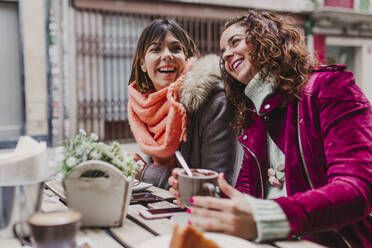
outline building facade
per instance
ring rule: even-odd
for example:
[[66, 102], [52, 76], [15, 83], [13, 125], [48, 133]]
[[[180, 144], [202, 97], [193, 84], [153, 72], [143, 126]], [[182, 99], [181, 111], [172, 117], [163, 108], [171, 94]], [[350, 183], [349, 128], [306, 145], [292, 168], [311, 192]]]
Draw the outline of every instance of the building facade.
[[[173, 18], [183, 26], [196, 42], [202, 54], [219, 52], [219, 37], [224, 22], [232, 16], [242, 13], [248, 8], [275, 10], [291, 16], [306, 35], [306, 41], [310, 50], [324, 63], [345, 63], [355, 74], [357, 83], [372, 101], [372, 84], [369, 79], [368, 71], [372, 64], [372, 15], [371, 0], [249, 0], [161, 0], [157, 1], [139, 0], [24, 0], [0, 1], [0, 18], [8, 18], [2, 11], [11, 5], [16, 11], [15, 18], [19, 21], [19, 25], [15, 25], [21, 35], [14, 35], [13, 39], [19, 38], [18, 46], [13, 47], [13, 55], [20, 60], [12, 66], [19, 69], [6, 76], [20, 83], [16, 85], [6, 84], [15, 94], [4, 94], [15, 108], [1, 106], [1, 112], [5, 114], [0, 117], [0, 147], [8, 146], [20, 135], [28, 134], [41, 139], [48, 140], [50, 145], [59, 145], [65, 138], [73, 135], [81, 128], [99, 135], [102, 141], [117, 140], [125, 141], [132, 138], [127, 119], [127, 88], [133, 56], [137, 40], [143, 28], [154, 19], [164, 17]], [[11, 48], [5, 50], [11, 54]], [[1, 94], [0, 101], [5, 99]]]
[[372, 100], [372, 81], [370, 75], [370, 69], [372, 66], [372, 9], [370, 0], [319, 0], [315, 9], [311, 15], [312, 26], [309, 31], [309, 36], [313, 37], [314, 50], [320, 58], [321, 62], [329, 64], [335, 63], [338, 64], [346, 64], [348, 69], [355, 73], [356, 82], [362, 89], [371, 102]]
[[[96, 0], [75, 0], [69, 7], [68, 25], [69, 46], [67, 47], [69, 56], [67, 72], [69, 106], [65, 106], [65, 111], [56, 111], [60, 113], [65, 112], [64, 118], [69, 115], [69, 130], [73, 133], [82, 127], [88, 132], [95, 132], [104, 140], [124, 140], [132, 138], [127, 119], [127, 88], [135, 46], [142, 29], [155, 18], [173, 18], [185, 28], [195, 41], [202, 54], [213, 53], [219, 53], [219, 38], [224, 22], [231, 17], [240, 14], [249, 6], [243, 1], [233, 1], [227, 5], [225, 1], [126, 1], [108, 0], [104, 1]], [[290, 4], [290, 1], [285, 1], [290, 8], [286, 8], [286, 13], [290, 13], [299, 26], [304, 29], [306, 18], [311, 11], [311, 1], [302, 1], [303, 4], [296, 5]], [[283, 6], [275, 1], [267, 1], [264, 6], [260, 1], [251, 1], [255, 8], [266, 8], [270, 6], [280, 11], [284, 11]], [[52, 134], [60, 135], [53, 140], [58, 140], [68, 133], [61, 127], [67, 120], [56, 119], [55, 123], [60, 131]], [[64, 104], [55, 104], [62, 107]], [[67, 12], [59, 10], [54, 12]]]

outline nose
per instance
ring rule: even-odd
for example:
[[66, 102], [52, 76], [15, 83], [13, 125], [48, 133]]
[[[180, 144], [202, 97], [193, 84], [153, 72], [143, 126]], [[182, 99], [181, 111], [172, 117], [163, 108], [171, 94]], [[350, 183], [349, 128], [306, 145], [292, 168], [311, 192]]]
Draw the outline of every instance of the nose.
[[168, 48], [165, 48], [162, 53], [162, 59], [168, 61], [166, 60], [171, 60], [173, 58], [173, 54], [171, 52]]
[[233, 55], [232, 51], [228, 48], [223, 52], [222, 57], [222, 58], [224, 61], [229, 63], [233, 56]]

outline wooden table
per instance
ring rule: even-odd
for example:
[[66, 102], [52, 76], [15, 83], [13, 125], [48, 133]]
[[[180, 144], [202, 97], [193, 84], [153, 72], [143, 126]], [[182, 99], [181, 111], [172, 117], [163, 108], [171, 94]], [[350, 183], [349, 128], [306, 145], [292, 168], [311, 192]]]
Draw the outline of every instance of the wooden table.
[[[83, 228], [78, 232], [78, 243], [86, 242], [92, 248], [110, 247], [111, 248], [130, 248], [138, 246], [140, 243], [159, 235], [168, 234], [172, 233], [173, 227], [169, 219], [146, 220], [139, 215], [139, 211], [143, 209], [157, 207], [165, 207], [175, 205], [171, 202], [174, 198], [168, 191], [152, 186], [146, 190], [162, 199], [157, 202], [142, 205], [138, 204], [130, 205], [127, 217], [123, 222], [122, 227], [112, 228]], [[62, 209], [66, 209], [64, 192], [61, 182], [57, 180], [46, 182], [43, 198], [42, 207], [42, 211], [49, 211]], [[277, 242], [264, 244], [248, 243], [249, 247], [266, 248], [293, 248], [297, 247], [306, 248], [319, 248], [323, 246], [307, 241], [281, 241]], [[22, 248], [21, 244], [15, 239], [0, 239], [0, 247], [15, 248]]]

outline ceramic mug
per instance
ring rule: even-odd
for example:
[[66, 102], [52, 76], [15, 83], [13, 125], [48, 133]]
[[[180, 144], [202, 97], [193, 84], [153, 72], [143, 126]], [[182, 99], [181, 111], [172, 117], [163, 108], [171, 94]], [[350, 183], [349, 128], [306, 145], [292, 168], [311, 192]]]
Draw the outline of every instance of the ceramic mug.
[[[77, 247], [76, 242], [76, 236], [80, 226], [81, 213], [77, 211], [69, 209], [70, 210], [65, 210], [46, 212], [37, 212], [31, 215], [27, 222], [31, 232], [31, 239], [32, 243], [38, 248], [73, 248]], [[19, 222], [14, 225], [13, 229], [15, 237], [21, 241], [22, 245], [32, 245], [27, 241], [17, 232], [17, 226], [27, 224], [24, 222]]]
[[217, 189], [218, 191], [217, 183], [218, 173], [214, 171], [205, 169], [191, 169], [193, 175], [192, 177], [188, 176], [184, 170], [181, 170], [178, 175], [178, 182], [179, 186], [178, 189], [181, 201], [186, 207], [190, 207], [192, 205], [189, 200], [192, 197], [196, 195], [205, 196], [209, 195], [210, 196], [217, 196]]

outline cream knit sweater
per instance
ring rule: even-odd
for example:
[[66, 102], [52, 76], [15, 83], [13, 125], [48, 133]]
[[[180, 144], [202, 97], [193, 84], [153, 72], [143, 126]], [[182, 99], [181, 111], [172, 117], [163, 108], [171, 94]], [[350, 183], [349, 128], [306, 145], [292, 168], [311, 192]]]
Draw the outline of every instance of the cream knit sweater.
[[[266, 182], [265, 187], [265, 199], [259, 199], [247, 195], [253, 212], [253, 215], [257, 225], [258, 236], [255, 241], [258, 242], [277, 239], [282, 239], [287, 237], [290, 230], [290, 227], [286, 216], [280, 206], [274, 201], [270, 199], [286, 196], [285, 181], [282, 188], [277, 188]], [[264, 99], [274, 91], [274, 84], [272, 80], [267, 82], [262, 82], [262, 81], [257, 73], [254, 78], [249, 82], [245, 89], [245, 93], [247, 96], [253, 103], [258, 114], [260, 110]], [[268, 157], [269, 163], [271, 168], [275, 168], [280, 164], [284, 164], [285, 160], [285, 156], [273, 141], [267, 132]]]

